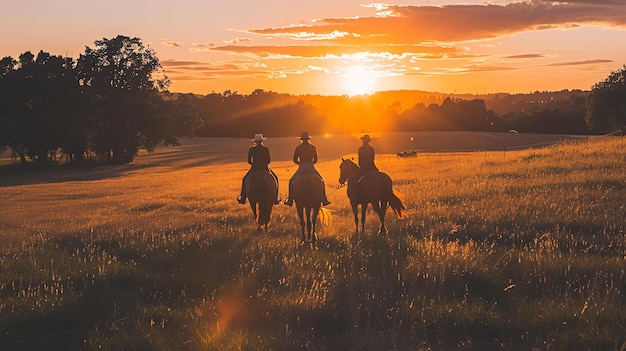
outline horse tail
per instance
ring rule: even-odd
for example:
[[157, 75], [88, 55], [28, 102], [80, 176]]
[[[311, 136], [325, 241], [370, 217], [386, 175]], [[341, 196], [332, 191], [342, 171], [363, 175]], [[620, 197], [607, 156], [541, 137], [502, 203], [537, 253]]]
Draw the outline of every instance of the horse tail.
[[259, 202], [258, 207], [257, 217], [255, 221], [257, 225], [264, 225], [269, 224], [272, 206], [273, 205], [265, 201], [261, 201], [263, 202]]
[[322, 225], [326, 226], [330, 225], [331, 219], [331, 211], [323, 207], [320, 207], [318, 211], [318, 217]]
[[277, 195], [277, 190], [274, 177], [268, 172], [253, 172], [249, 177], [246, 183], [246, 190], [248, 194], [248, 198], [252, 206], [256, 206], [256, 216], [254, 219], [256, 225], [266, 225], [269, 223], [273, 205]]
[[267, 174], [264, 174], [265, 188], [265, 195], [259, 203], [258, 221], [257, 224], [260, 225], [265, 225], [269, 224], [274, 202], [277, 197], [277, 185], [274, 177], [268, 172]]
[[402, 194], [399, 193], [395, 191], [392, 191], [389, 200], [389, 204], [391, 208], [396, 215], [399, 219], [405, 218], [405, 214], [406, 208], [403, 202], [402, 198], [403, 198]]

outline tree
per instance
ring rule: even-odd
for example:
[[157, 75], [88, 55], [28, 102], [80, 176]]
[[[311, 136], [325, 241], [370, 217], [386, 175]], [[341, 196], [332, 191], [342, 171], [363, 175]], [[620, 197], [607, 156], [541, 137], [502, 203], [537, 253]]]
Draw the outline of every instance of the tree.
[[17, 62], [10, 58], [3, 58], [1, 66], [1, 87], [3, 100], [0, 115], [0, 120], [4, 131], [0, 137], [0, 144], [10, 146], [14, 152], [20, 156], [22, 163], [27, 163], [27, 157], [40, 164], [45, 164], [51, 155], [55, 155], [58, 148], [64, 136], [65, 119], [76, 100], [74, 95], [75, 85], [72, 59], [59, 56], [53, 56], [46, 52], [40, 51], [36, 57], [31, 52], [26, 52], [20, 55], [18, 68], [14, 69]]
[[[87, 48], [77, 61], [78, 81], [83, 93], [89, 97], [91, 113], [89, 117], [94, 125], [93, 146], [94, 151], [107, 160], [117, 164], [131, 163], [139, 148], [147, 146], [151, 150], [161, 140], [174, 141], [176, 134], [165, 129], [172, 124], [163, 121], [177, 116], [171, 113], [165, 115], [161, 109], [166, 103], [162, 97], [169, 85], [168, 77], [156, 78], [157, 74], [161, 72], [162, 68], [154, 51], [148, 47], [144, 46], [140, 39], [123, 36], [118, 36], [112, 39], [95, 40], [95, 48]], [[187, 134], [191, 134], [192, 130], [187, 130]], [[194, 116], [185, 115], [186, 119]], [[173, 112], [170, 108], [165, 110]]]
[[4, 151], [9, 144], [10, 134], [10, 120], [12, 116], [12, 98], [13, 86], [12, 82], [14, 69], [18, 61], [9, 56], [6, 56], [0, 60], [0, 151]]
[[623, 130], [626, 125], [626, 64], [621, 69], [610, 73], [608, 77], [604, 80], [595, 84], [592, 88], [592, 90], [587, 99], [586, 121], [589, 128], [594, 131], [601, 133], [611, 132], [617, 130]]

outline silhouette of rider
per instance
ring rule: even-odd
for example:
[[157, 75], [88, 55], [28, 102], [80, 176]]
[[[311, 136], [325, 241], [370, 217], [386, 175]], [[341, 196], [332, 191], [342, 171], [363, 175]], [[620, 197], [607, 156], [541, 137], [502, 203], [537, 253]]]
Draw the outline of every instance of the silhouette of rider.
[[[245, 191], [245, 181], [250, 173], [256, 171], [266, 171], [271, 173], [275, 179], [277, 188], [278, 188], [278, 177], [268, 166], [270, 162], [270, 153], [268, 148], [262, 143], [268, 139], [261, 134], [257, 133], [251, 141], [252, 141], [256, 144], [248, 150], [248, 162], [251, 166], [251, 167], [243, 178], [240, 196], [236, 200], [241, 204], [245, 204], [247, 195]], [[280, 203], [279, 199], [276, 199], [275, 204]]]
[[[358, 162], [359, 168], [354, 174], [352, 178], [357, 181], [368, 172], [373, 171], [379, 171], [374, 162], [375, 158], [375, 151], [373, 147], [369, 144], [371, 140], [370, 136], [367, 133], [360, 138], [363, 144], [359, 147], [358, 152]], [[348, 193], [353, 194], [356, 190], [356, 186], [350, 186], [350, 182], [348, 185]]]
[[[291, 178], [289, 182], [289, 194], [284, 203], [285, 205], [292, 206], [293, 202], [292, 195], [293, 182], [303, 171], [308, 172], [306, 171], [316, 174], [322, 180], [322, 184], [324, 183], [323, 179], [314, 166], [318, 160], [316, 146], [309, 142], [310, 137], [309, 136], [308, 131], [303, 131], [300, 136], [301, 144], [294, 150], [293, 162], [299, 166], [298, 169]], [[325, 188], [323, 185], [323, 198], [322, 205], [326, 206], [330, 204], [325, 193]]]

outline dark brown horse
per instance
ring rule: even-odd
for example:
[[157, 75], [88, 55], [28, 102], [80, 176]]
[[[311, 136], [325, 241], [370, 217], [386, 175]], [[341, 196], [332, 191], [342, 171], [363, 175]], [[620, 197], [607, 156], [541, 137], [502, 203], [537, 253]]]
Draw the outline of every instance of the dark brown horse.
[[[315, 244], [317, 240], [316, 228], [318, 216], [321, 213], [322, 219], [326, 219], [329, 215], [321, 205], [323, 198], [324, 188], [324, 184], [321, 178], [314, 174], [303, 174], [298, 176], [293, 182], [293, 196], [300, 222], [301, 228], [302, 242], [310, 241]], [[305, 232], [305, 225], [306, 227], [306, 235]]]
[[406, 209], [402, 201], [392, 189], [392, 180], [387, 174], [377, 171], [370, 171], [364, 173], [356, 179], [353, 175], [360, 168], [351, 160], [342, 158], [342, 163], [340, 167], [340, 176], [339, 183], [343, 185], [348, 180], [348, 194], [354, 216], [354, 219], [357, 233], [359, 229], [358, 210], [358, 206], [361, 205], [361, 231], [364, 233], [365, 217], [368, 204], [372, 204], [373, 209], [377, 213], [380, 220], [379, 234], [388, 233], [385, 224], [385, 214], [388, 206], [394, 211], [399, 218], [403, 218], [403, 213]]
[[270, 216], [274, 205], [278, 195], [278, 188], [275, 179], [270, 172], [264, 171], [254, 171], [249, 174], [244, 184], [245, 189], [253, 214], [257, 228], [260, 232], [262, 225], [266, 233], [268, 230], [268, 225], [270, 221]]

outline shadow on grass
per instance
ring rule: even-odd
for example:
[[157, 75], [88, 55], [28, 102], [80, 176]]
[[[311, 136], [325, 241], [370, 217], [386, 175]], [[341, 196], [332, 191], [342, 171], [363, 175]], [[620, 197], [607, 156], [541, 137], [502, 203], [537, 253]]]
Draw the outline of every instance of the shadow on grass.
[[[240, 251], [247, 242], [228, 238], [215, 238], [208, 240], [203, 237], [172, 247], [141, 245], [134, 247], [123, 246], [114, 240], [96, 241], [92, 243], [87, 238], [76, 236], [70, 238], [61, 238], [44, 244], [47, 248], [43, 250], [63, 262], [59, 255], [65, 256], [66, 265], [60, 267], [61, 271], [53, 274], [69, 274], [79, 272], [72, 278], [63, 280], [60, 295], [56, 297], [60, 305], [35, 313], [27, 306], [4, 308], [5, 312], [0, 318], [0, 343], [2, 350], [75, 350], [98, 348], [90, 341], [95, 337], [98, 341], [109, 336], [123, 335], [125, 339], [118, 341], [109, 340], [104, 349], [117, 349], [127, 343], [128, 349], [136, 349], [142, 343], [151, 344], [146, 336], [152, 329], [154, 321], [165, 320], [176, 322], [179, 318], [177, 311], [185, 311], [201, 300], [210, 300], [214, 297], [222, 294], [223, 286], [230, 285], [234, 272], [240, 265], [241, 255], [233, 255], [229, 253]], [[12, 282], [4, 282], [0, 291], [1, 296], [10, 296], [25, 291], [47, 291], [48, 278], [36, 276], [28, 278], [15, 277]], [[118, 262], [104, 275], [99, 276], [90, 265], [98, 265], [97, 261], [90, 258], [104, 253]], [[42, 301], [49, 292], [40, 292]], [[45, 265], [45, 256], [38, 259]], [[26, 256], [18, 259], [29, 260]]]
[[125, 173], [158, 166], [155, 164], [132, 164], [130, 165], [118, 166], [80, 167], [65, 165], [46, 167], [43, 168], [32, 165], [10, 165], [0, 167], [0, 188], [23, 185], [59, 183], [78, 181], [89, 181], [106, 179], [119, 177]]

